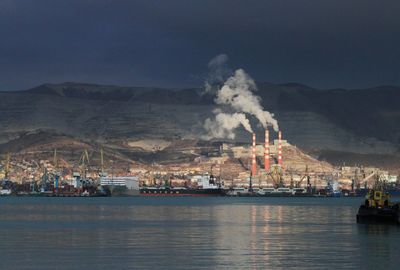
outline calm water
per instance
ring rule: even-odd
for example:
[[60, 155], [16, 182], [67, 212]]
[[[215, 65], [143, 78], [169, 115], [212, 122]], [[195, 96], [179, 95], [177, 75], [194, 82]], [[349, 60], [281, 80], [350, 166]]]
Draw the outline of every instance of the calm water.
[[355, 223], [355, 215], [361, 199], [355, 198], [179, 198], [0, 198], [0, 269], [188, 269], [285, 269], [289, 268], [306, 269], [355, 269], [400, 269], [400, 227], [376, 225], [359, 225]]

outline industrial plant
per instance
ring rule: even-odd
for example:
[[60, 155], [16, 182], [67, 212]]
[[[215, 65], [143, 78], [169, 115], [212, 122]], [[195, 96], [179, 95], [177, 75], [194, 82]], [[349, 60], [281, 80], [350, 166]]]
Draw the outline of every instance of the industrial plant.
[[[252, 133], [248, 144], [216, 141], [211, 143], [183, 141], [173, 142], [177, 151], [193, 153], [191, 159], [174, 161], [150, 160], [139, 162], [128, 162], [122, 158], [100, 149], [90, 151], [86, 149], [70, 153], [60, 150], [42, 149], [36, 152], [7, 153], [1, 161], [1, 195], [30, 196], [125, 196], [172, 195], [251, 196], [364, 196], [376, 181], [384, 182], [393, 194], [398, 194], [398, 176], [382, 169], [357, 165], [333, 166], [327, 162], [318, 160], [304, 152], [284, 139], [282, 131], [277, 132], [274, 139], [270, 141], [270, 130], [266, 128], [258, 139], [256, 133]], [[146, 148], [155, 157], [166, 153], [160, 145]], [[143, 151], [146, 147], [142, 143]]]

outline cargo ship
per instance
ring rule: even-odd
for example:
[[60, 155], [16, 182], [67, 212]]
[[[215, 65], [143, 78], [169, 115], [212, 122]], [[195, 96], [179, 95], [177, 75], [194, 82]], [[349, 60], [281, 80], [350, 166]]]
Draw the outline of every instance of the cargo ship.
[[326, 197], [326, 194], [314, 193], [309, 192], [304, 188], [291, 188], [282, 187], [278, 188], [255, 188], [251, 190], [244, 188], [233, 188], [227, 191], [227, 196], [242, 197]]
[[189, 187], [173, 187], [169, 185], [166, 185], [158, 187], [140, 187], [140, 195], [143, 196], [197, 196], [195, 197], [204, 196], [222, 196], [226, 195], [225, 191], [220, 183], [217, 183], [216, 178], [211, 175], [206, 174], [202, 175], [199, 187], [195, 188]]

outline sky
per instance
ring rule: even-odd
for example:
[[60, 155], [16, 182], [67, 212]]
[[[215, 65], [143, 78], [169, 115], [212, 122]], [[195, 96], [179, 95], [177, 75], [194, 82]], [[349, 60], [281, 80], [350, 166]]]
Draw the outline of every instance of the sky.
[[241, 0], [144, 0], [140, 1], [104, 0], [0, 0], [0, 90], [18, 90], [30, 88], [45, 83], [59, 83], [68, 81], [129, 86], [187, 87], [203, 86], [209, 60], [221, 53], [228, 55], [231, 68], [244, 68], [256, 81], [278, 83], [296, 82], [319, 88], [362, 88], [380, 85], [400, 85], [400, 0]]

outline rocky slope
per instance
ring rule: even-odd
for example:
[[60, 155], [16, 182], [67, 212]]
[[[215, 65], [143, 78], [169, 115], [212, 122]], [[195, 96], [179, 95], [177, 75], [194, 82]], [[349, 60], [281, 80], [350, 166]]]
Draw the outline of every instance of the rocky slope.
[[[107, 86], [88, 84], [65, 83], [63, 84], [47, 84], [29, 90], [16, 92], [0, 92], [0, 144], [4, 144], [29, 132], [43, 132], [67, 135], [86, 142], [105, 143], [120, 141], [133, 141], [143, 139], [163, 139], [170, 140], [182, 138], [197, 140], [204, 132], [202, 124], [215, 107], [212, 96], [202, 94], [200, 89], [169, 89], [130, 87]], [[386, 86], [360, 90], [319, 90], [296, 84], [275, 85], [271, 84], [259, 84], [258, 95], [262, 98], [264, 107], [275, 114], [285, 137], [290, 143], [305, 149], [310, 149], [315, 153], [330, 151], [364, 154], [383, 154], [395, 157], [399, 153], [400, 135], [400, 88]], [[236, 141], [241, 142], [249, 142], [251, 136], [243, 130], [238, 130]], [[263, 130], [258, 127], [257, 132], [262, 139]]]

